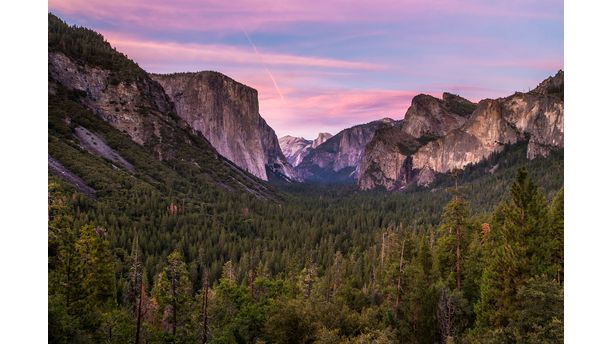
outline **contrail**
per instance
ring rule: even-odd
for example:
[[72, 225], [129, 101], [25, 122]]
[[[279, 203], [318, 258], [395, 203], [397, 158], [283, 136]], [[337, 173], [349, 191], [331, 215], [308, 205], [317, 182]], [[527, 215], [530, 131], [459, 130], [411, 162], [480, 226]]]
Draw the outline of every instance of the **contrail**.
[[281, 100], [284, 100], [284, 97], [274, 78], [272, 74], [265, 64], [259, 53], [257, 48], [250, 38], [246, 31], [242, 29], [243, 32], [253, 49], [256, 54], [260, 60], [265, 70], [273, 83], [274, 86]]

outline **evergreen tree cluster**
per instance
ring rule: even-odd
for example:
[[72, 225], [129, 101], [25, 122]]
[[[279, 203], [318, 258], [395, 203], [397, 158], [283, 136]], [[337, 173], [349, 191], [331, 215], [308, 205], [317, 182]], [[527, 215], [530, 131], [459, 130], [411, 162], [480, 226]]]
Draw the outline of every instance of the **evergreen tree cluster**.
[[[48, 239], [49, 343], [554, 343], [563, 341], [563, 151], [552, 152], [549, 157], [525, 160], [527, 144], [523, 141], [455, 174], [438, 175], [431, 188], [410, 187], [402, 192], [358, 191], [355, 185], [297, 184], [272, 186], [232, 171], [213, 150], [202, 145], [186, 131], [176, 134], [197, 146], [184, 145], [179, 139], [165, 143], [173, 156], [160, 161], [150, 145], [138, 145], [83, 106], [83, 93], [56, 85], [49, 97], [49, 154], [96, 191], [94, 199], [74, 192], [71, 186], [53, 175], [49, 177], [49, 218]], [[113, 82], [140, 83], [147, 77], [139, 66], [111, 47], [99, 34], [84, 28], [70, 27], [49, 13], [49, 52], [61, 52], [82, 64], [110, 70]], [[73, 133], [78, 126], [88, 128], [136, 168], [132, 174], [83, 149]], [[258, 197], [242, 191], [241, 186], [260, 192]]]
[[108, 70], [112, 72], [112, 83], [117, 84], [121, 81], [130, 82], [135, 80], [139, 77], [145, 77], [145, 72], [133, 61], [126, 56], [115, 49], [106, 41], [102, 35], [92, 30], [83, 27], [69, 26], [56, 16], [50, 13], [48, 15], [48, 46], [49, 52], [60, 52], [76, 60], [86, 64], [99, 67]]
[[[94, 207], [93, 202], [70, 192], [52, 178], [49, 185], [49, 341], [55, 343], [91, 342], [120, 343], [540, 343], [563, 342], [563, 189], [549, 200], [523, 169], [519, 169], [500, 203], [483, 212], [475, 212], [464, 189], [451, 187], [446, 206], [436, 212], [437, 221], [408, 221], [396, 215], [406, 210], [392, 202], [412, 194], [389, 195], [387, 202], [338, 190], [317, 191], [318, 197], [293, 190], [283, 203], [249, 202], [248, 198], [220, 200], [226, 207], [213, 208], [210, 226], [197, 226], [201, 219], [179, 203], [175, 213], [166, 207], [139, 226], [126, 227], [107, 209]], [[418, 219], [420, 211], [408, 214]], [[172, 249], [161, 243], [176, 243]], [[195, 225], [193, 232], [183, 229]]]

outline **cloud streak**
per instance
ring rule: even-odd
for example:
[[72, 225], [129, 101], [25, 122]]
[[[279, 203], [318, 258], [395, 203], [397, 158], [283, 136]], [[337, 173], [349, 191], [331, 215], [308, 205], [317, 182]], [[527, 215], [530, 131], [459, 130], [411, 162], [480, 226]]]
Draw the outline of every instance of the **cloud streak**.
[[200, 62], [219, 62], [246, 65], [257, 65], [259, 60], [264, 60], [269, 65], [299, 66], [304, 67], [372, 70], [384, 68], [382, 66], [371, 63], [316, 57], [303, 56], [279, 53], [251, 51], [242, 47], [230, 45], [186, 43], [179, 43], [167, 41], [156, 41], [125, 36], [119, 33], [103, 31], [104, 35], [111, 44], [120, 50], [128, 52], [130, 56], [138, 61], [157, 62], [165, 61]]
[[70, 23], [89, 27], [103, 34], [110, 43], [150, 72], [163, 73], [208, 70], [216, 70], [258, 90], [261, 114], [279, 135], [294, 134], [311, 138], [321, 131], [337, 132], [343, 128], [388, 116], [397, 119], [402, 118], [413, 96], [419, 92], [439, 96], [446, 90], [476, 101], [485, 98], [494, 98], [535, 87], [537, 83], [563, 67], [563, 0], [520, 0], [506, 1], [474, 0], [381, 0], [374, 3], [369, 0], [235, 0], [231, 1], [193, 0], [164, 1], [160, 0], [49, 0], [49, 9]]
[[260, 58], [261, 62], [264, 67], [265, 70], [273, 83], [274, 86], [281, 100], [284, 100], [284, 97], [275, 79], [270, 71], [266, 65], [261, 58], [261, 57], [257, 48], [245, 30], [244, 29], [242, 30], [245, 36], [252, 47], [256, 55]]
[[518, 0], [507, 2], [484, 0], [379, 0], [374, 3], [368, 0], [339, 1], [309, 0], [280, 1], [274, 0], [239, 0], [227, 1], [205, 0], [176, 0], [171, 2], [163, 0], [90, 0], [86, 1], [74, 0], [49, 0], [49, 8], [66, 14], [104, 21], [114, 21], [151, 29], [174, 30], [190, 30], [204, 32], [237, 32], [242, 27], [250, 31], [257, 30], [275, 30], [294, 26], [303, 23], [349, 23], [384, 20], [389, 21], [411, 20], [425, 16], [444, 15], [478, 17], [546, 19], [562, 17], [562, 0]]

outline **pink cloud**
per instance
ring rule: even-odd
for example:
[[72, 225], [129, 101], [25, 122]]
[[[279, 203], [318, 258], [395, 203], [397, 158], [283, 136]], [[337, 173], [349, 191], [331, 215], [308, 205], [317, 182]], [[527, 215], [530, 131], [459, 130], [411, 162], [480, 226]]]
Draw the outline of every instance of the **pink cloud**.
[[559, 16], [558, 12], [550, 12], [550, 7], [562, 7], [562, 0], [523, 0], [510, 2], [453, 0], [413, 0], [409, 1], [393, 0], [380, 0], [373, 3], [367, 0], [341, 1], [298, 0], [292, 1], [262, 0], [235, 0], [231, 1], [191, 0], [164, 1], [160, 0], [90, 0], [86, 1], [72, 0], [49, 0], [49, 9], [71, 15], [86, 16], [93, 19], [116, 23], [127, 23], [143, 28], [152, 28], [166, 30], [216, 31], [220, 30], [238, 32], [243, 28], [250, 30], [275, 30], [279, 28], [306, 22], [317, 23], [359, 22], [377, 20], [384, 17], [387, 21], [407, 20], [421, 17], [428, 14], [464, 15], [508, 18], [547, 18]]
[[149, 65], [158, 66], [167, 63], [176, 63], [179, 59], [182, 63], [189, 62], [197, 62], [210, 64], [214, 62], [232, 63], [246, 65], [257, 65], [263, 60], [268, 65], [276, 65], [309, 67], [369, 70], [381, 69], [382, 66], [372, 63], [351, 61], [336, 59], [302, 56], [288, 54], [260, 51], [255, 52], [249, 48], [229, 45], [211, 44], [182, 43], [145, 40], [132, 37], [127, 37], [118, 33], [102, 31], [106, 39], [116, 48], [142, 64], [145, 68]]
[[[520, 40], [505, 41], [474, 28], [466, 30], [455, 30], [444, 27], [449, 18], [467, 18], [476, 22], [503, 21], [513, 27], [525, 19], [562, 19], [563, 4], [561, 0], [519, 0], [508, 2], [481, 0], [382, 0], [374, 2], [367, 0], [340, 1], [304, 0], [284, 1], [272, 0], [235, 0], [231, 1], [187, 0], [170, 1], [146, 0], [49, 0], [50, 10], [91, 27], [102, 33], [111, 44], [137, 62], [147, 71], [162, 73], [203, 70], [217, 70], [258, 90], [261, 114], [280, 136], [289, 133], [309, 137], [320, 131], [336, 132], [346, 127], [385, 117], [402, 118], [414, 94], [422, 92], [439, 96], [446, 90], [476, 101], [485, 96], [495, 97], [509, 94], [508, 89], [531, 85], [526, 80], [563, 67], [563, 56], [550, 58]], [[247, 39], [241, 42], [242, 31], [268, 41], [267, 48], [249, 46]], [[192, 43], [205, 36], [204, 42], [224, 42], [216, 44]], [[310, 37], [308, 28], [324, 31]], [[173, 42], [171, 37], [179, 37], [192, 42]], [[437, 23], [442, 25], [439, 31], [427, 27]], [[527, 71], [516, 77], [511, 74], [516, 70]], [[383, 42], [370, 51], [368, 44]], [[272, 33], [272, 39], [262, 33]]]
[[418, 92], [408, 91], [373, 89], [360, 90], [340, 89], [319, 89], [311, 90], [305, 94], [298, 92], [294, 92], [289, 95], [287, 101], [276, 98], [260, 99], [260, 110], [262, 115], [277, 132], [280, 137], [287, 134], [309, 137], [320, 131], [327, 131], [335, 133], [347, 127], [387, 117], [398, 119], [402, 118], [413, 97]]

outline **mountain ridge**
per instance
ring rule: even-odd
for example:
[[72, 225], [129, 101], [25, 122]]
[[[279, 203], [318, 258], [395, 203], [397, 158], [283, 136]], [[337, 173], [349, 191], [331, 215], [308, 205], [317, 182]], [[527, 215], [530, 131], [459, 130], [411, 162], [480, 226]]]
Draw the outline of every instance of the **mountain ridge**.
[[[123, 170], [150, 185], [160, 185], [169, 182], [160, 172], [179, 180], [186, 177], [186, 172], [196, 175], [200, 182], [225, 191], [239, 190], [263, 199], [277, 199], [271, 189], [220, 155], [205, 137], [193, 129], [177, 115], [173, 104], [160, 85], [135, 63], [111, 47], [100, 34], [88, 29], [68, 25], [52, 14], [49, 14], [49, 68], [48, 77], [49, 107], [49, 153], [52, 159], [89, 183], [90, 182], [76, 171], [85, 172], [89, 169], [79, 165], [79, 161], [93, 161], [83, 155], [96, 156], [112, 164], [108, 174], [117, 174]], [[89, 136], [94, 146], [108, 145], [106, 156], [101, 150], [87, 149]], [[179, 165], [185, 170], [178, 174], [169, 171]], [[100, 184], [90, 183], [95, 190], [106, 185]], [[147, 164], [135, 163], [136, 156]], [[126, 149], [138, 153], [126, 155]], [[158, 166], [157, 171], [148, 167]]]
[[297, 167], [301, 163], [303, 159], [309, 152], [322, 144], [334, 135], [326, 132], [323, 132], [318, 134], [314, 140], [308, 140], [302, 137], [295, 137], [290, 135], [286, 135], [280, 138], [279, 141], [280, 146], [283, 153], [289, 162], [293, 167]]
[[296, 169], [300, 175], [304, 180], [321, 181], [339, 181], [344, 182], [356, 180], [360, 163], [363, 155], [365, 146], [371, 139], [377, 127], [382, 124], [395, 121], [389, 118], [382, 119], [356, 125], [345, 129], [334, 135], [318, 146], [308, 152]]
[[[377, 132], [367, 147], [358, 183], [362, 191], [382, 186], [388, 190], [402, 189], [412, 182], [425, 186], [431, 183], [437, 173], [446, 173], [476, 163], [501, 150], [504, 146], [528, 139], [527, 158], [533, 159], [539, 156], [547, 156], [551, 150], [563, 149], [563, 73], [561, 69], [557, 74], [546, 79], [533, 90], [526, 93], [516, 92], [511, 96], [494, 99], [483, 99], [477, 105], [457, 96], [445, 93], [442, 100], [429, 96], [416, 96], [406, 113], [401, 128], [383, 129]], [[474, 111], [469, 113], [471, 107]]]

